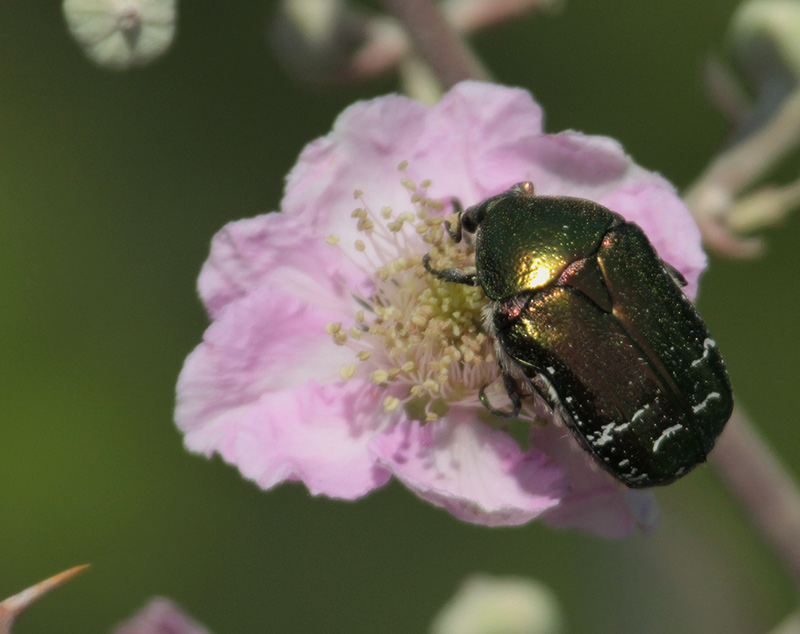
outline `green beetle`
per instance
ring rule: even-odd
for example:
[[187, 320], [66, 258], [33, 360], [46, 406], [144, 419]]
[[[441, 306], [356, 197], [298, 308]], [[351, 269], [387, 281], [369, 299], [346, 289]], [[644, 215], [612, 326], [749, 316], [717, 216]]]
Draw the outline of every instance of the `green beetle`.
[[517, 416], [523, 395], [534, 390], [563, 421], [598, 464], [625, 485], [638, 488], [669, 484], [706, 459], [732, 412], [733, 400], [729, 378], [717, 347], [693, 305], [680, 288], [687, 283], [678, 271], [663, 262], [641, 229], [605, 207], [585, 199], [534, 195], [533, 185], [525, 181], [460, 213], [455, 230], [445, 223], [449, 235], [458, 243], [464, 231], [475, 234], [475, 274], [456, 269], [434, 270], [427, 254], [422, 262], [430, 273], [450, 282], [481, 286], [492, 306], [485, 314], [485, 329], [493, 335], [504, 383], [514, 408], [510, 414], [491, 409], [481, 389], [481, 402], [497, 415]]

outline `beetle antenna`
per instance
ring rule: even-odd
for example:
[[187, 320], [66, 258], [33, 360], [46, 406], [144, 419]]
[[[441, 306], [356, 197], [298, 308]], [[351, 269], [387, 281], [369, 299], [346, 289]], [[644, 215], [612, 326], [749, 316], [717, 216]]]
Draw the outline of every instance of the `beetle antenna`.
[[453, 231], [450, 221], [446, 220], [444, 224], [445, 229], [453, 241], [457, 243], [461, 242], [463, 236], [462, 225], [463, 206], [457, 198], [452, 198], [451, 203], [457, 215], [456, 227]]

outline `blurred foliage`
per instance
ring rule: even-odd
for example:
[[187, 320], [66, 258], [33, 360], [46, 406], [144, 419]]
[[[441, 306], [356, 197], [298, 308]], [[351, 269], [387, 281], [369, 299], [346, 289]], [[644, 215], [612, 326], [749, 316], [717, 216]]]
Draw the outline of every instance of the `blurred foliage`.
[[[515, 529], [489, 529], [464, 524], [392, 485], [354, 505], [312, 498], [298, 485], [263, 493], [227, 466], [185, 453], [172, 419], [175, 380], [185, 355], [198, 343], [207, 322], [193, 288], [212, 235], [227, 221], [278, 208], [284, 176], [305, 143], [328, 131], [336, 114], [352, 101], [396, 89], [391, 76], [365, 85], [312, 93], [283, 74], [264, 43], [271, 2], [182, 2], [177, 40], [169, 53], [151, 67], [119, 74], [96, 69], [69, 38], [57, 2], [0, 2], [0, 283], [3, 297], [0, 324], [2, 422], [0, 434], [0, 596], [6, 596], [73, 564], [92, 562], [92, 570], [45, 600], [20, 619], [16, 632], [106, 632], [156, 593], [171, 597], [218, 634], [303, 631], [421, 633], [466, 575], [476, 572], [527, 575], [547, 583], [560, 598], [570, 632], [751, 632], [767, 630], [794, 607], [792, 586], [706, 467], [657, 494], [665, 513], [660, 533], [613, 542], [533, 524]], [[642, 2], [638, 0], [569, 0], [559, 14], [517, 20], [474, 37], [476, 48], [500, 82], [529, 88], [546, 109], [548, 130], [569, 128], [613, 136], [640, 162], [685, 188], [726, 140], [726, 128], [703, 99], [699, 78], [703, 58], [722, 47], [733, 0]], [[713, 261], [701, 290], [700, 307], [727, 360], [737, 393], [794, 474], [800, 473], [795, 384], [800, 376], [800, 296], [794, 284], [800, 257], [800, 216], [768, 234], [770, 252], [755, 262]], [[796, 177], [797, 156], [785, 173]]]

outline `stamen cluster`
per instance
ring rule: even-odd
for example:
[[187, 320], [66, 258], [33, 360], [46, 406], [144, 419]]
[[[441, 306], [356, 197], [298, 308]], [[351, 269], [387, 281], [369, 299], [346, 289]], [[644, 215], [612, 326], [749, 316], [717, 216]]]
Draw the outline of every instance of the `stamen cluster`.
[[[428, 423], [445, 414], [451, 403], [477, 404], [478, 389], [498, 378], [499, 372], [491, 341], [483, 331], [480, 314], [487, 301], [481, 289], [438, 279], [423, 267], [422, 258], [428, 252], [435, 268], [454, 267], [468, 269], [474, 266], [474, 248], [466, 240], [456, 245], [443, 229], [443, 202], [426, 197], [431, 181], [425, 180], [418, 184], [404, 177], [402, 183], [409, 192], [412, 210], [397, 212], [386, 206], [375, 214], [358, 190], [353, 195], [362, 204], [351, 213], [361, 236], [353, 245], [361, 258], [351, 258], [374, 282], [374, 291], [369, 297], [355, 297], [363, 309], [356, 313], [353, 324], [348, 327], [339, 322], [329, 323], [326, 329], [336, 344], [353, 348], [356, 362], [341, 367], [342, 379], [366, 375], [375, 383], [388, 388], [383, 407], [388, 413], [403, 405], [411, 417]], [[341, 239], [331, 235], [329, 244], [338, 245]], [[398, 169], [404, 172], [408, 163], [402, 162]]]

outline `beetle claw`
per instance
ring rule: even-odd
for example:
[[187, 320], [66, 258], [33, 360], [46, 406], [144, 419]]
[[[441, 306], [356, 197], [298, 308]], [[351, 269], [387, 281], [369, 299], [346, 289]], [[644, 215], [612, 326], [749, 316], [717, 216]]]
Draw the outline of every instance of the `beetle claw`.
[[430, 254], [425, 254], [422, 259], [424, 269], [438, 278], [448, 282], [456, 283], [473, 286], [477, 285], [477, 273], [467, 273], [455, 268], [450, 268], [441, 270], [435, 269], [430, 265]]
[[522, 406], [521, 399], [516, 382], [509, 375], [503, 374], [503, 380], [509, 397], [512, 403], [512, 411], [504, 411], [492, 407], [485, 393], [485, 390], [488, 384], [483, 385], [479, 391], [479, 399], [482, 405], [487, 409], [495, 416], [503, 418], [514, 418], [518, 416]]

